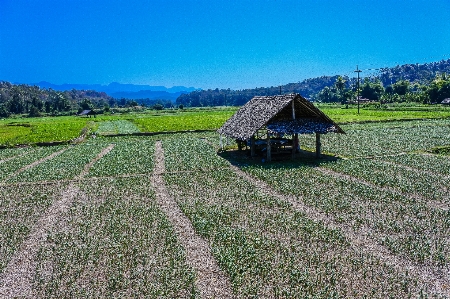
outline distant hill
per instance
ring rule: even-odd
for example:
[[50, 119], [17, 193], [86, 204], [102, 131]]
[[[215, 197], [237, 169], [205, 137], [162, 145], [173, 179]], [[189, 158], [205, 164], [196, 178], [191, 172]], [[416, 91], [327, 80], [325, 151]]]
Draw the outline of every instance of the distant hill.
[[[241, 106], [255, 96], [265, 96], [276, 95], [280, 93], [280, 87], [282, 93], [298, 93], [307, 98], [311, 98], [318, 94], [324, 87], [332, 87], [335, 83], [338, 76], [322, 76], [308, 79], [295, 83], [291, 83], [276, 87], [263, 87], [252, 89], [237, 90], [223, 89], [214, 89], [195, 91], [181, 95], [177, 98], [176, 103], [186, 106], [215, 106], [228, 105]], [[400, 80], [406, 80], [413, 83], [416, 82], [423, 84], [427, 84], [435, 78], [437, 74], [444, 73], [450, 74], [450, 59], [436, 62], [421, 64], [408, 64], [387, 68], [382, 68], [377, 76], [372, 76], [372, 79], [379, 79], [385, 87], [390, 85]], [[346, 82], [347, 87], [356, 82], [356, 79], [342, 76]]]
[[197, 90], [199, 90], [193, 87], [177, 86], [168, 88], [163, 86], [137, 85], [131, 84], [123, 84], [115, 82], [108, 84], [110, 85], [90, 84], [54, 84], [44, 81], [32, 84], [29, 84], [48, 89], [50, 88], [57, 91], [84, 90], [94, 90], [100, 92], [104, 92], [110, 96], [117, 98], [139, 99], [143, 99], [147, 98], [152, 99], [166, 99], [175, 100], [179, 95]]
[[412, 83], [417, 82], [422, 84], [426, 84], [435, 78], [435, 75], [445, 73], [450, 74], [450, 59], [434, 62], [422, 64], [406, 64], [388, 68], [382, 68], [379, 76], [377, 77], [380, 79], [384, 86], [390, 85], [400, 80], [406, 80], [412, 82]]
[[140, 90], [142, 91], [132, 92], [118, 92], [110, 93], [109, 95], [117, 99], [123, 98], [130, 99], [139, 100], [137, 99], [165, 100], [169, 100], [174, 102], [180, 95], [184, 93], [188, 93], [187, 91], [177, 92], [158, 91], [144, 90]]

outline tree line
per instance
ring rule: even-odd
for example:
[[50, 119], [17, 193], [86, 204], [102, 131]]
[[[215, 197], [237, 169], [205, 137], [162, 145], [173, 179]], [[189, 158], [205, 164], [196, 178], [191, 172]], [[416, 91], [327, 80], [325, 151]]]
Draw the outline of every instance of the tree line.
[[358, 83], [343, 77], [338, 77], [333, 86], [323, 88], [318, 94], [314, 96], [314, 100], [325, 103], [341, 102], [342, 104], [356, 102], [358, 94], [361, 99], [365, 99], [372, 102], [387, 103], [413, 102], [427, 104], [432, 104], [441, 103], [443, 99], [450, 98], [450, 76], [444, 73], [435, 76], [430, 82], [424, 83], [415, 82], [413, 83], [407, 80], [401, 79], [392, 84], [385, 86], [379, 77], [371, 78], [364, 78], [358, 88]]
[[[361, 97], [374, 101], [395, 102], [411, 101], [425, 103], [436, 103], [449, 96], [446, 92], [447, 80], [446, 73], [450, 74], [450, 59], [437, 62], [422, 64], [407, 64], [390, 68], [381, 68], [377, 75], [365, 78], [360, 83], [359, 91]], [[241, 106], [255, 96], [268, 96], [280, 94], [297, 93], [313, 101], [326, 102], [339, 102], [346, 103], [356, 100], [358, 86], [356, 78], [345, 76], [322, 76], [280, 86], [262, 87], [251, 89], [236, 90], [224, 89], [212, 89], [195, 91], [179, 96], [176, 101], [177, 105], [182, 105], [186, 107], [213, 106]]]
[[4, 81], [0, 81], [0, 117], [8, 117], [14, 114], [18, 115], [25, 114], [31, 117], [44, 115], [69, 115], [81, 112], [83, 110], [91, 110], [95, 109], [99, 112], [106, 112], [111, 110], [109, 109], [135, 107], [139, 105], [145, 105], [154, 107], [158, 109], [172, 106], [172, 102], [168, 100], [151, 100], [147, 99], [137, 100], [132, 100], [124, 98], [116, 99], [108, 95], [104, 92], [99, 92], [91, 90], [78, 90], [74, 89], [66, 91], [57, 91], [50, 88], [48, 89], [22, 84], [14, 84]]

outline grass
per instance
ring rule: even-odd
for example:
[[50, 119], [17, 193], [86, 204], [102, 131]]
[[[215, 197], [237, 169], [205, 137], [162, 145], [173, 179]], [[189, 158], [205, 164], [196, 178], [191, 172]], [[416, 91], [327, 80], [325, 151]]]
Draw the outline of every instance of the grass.
[[450, 110], [448, 107], [436, 106], [426, 106], [422, 105], [397, 107], [394, 105], [386, 109], [375, 109], [372, 107], [360, 107], [360, 114], [358, 114], [358, 109], [352, 104], [347, 110], [341, 106], [319, 104], [318, 107], [327, 115], [336, 122], [342, 124], [346, 123], [384, 121], [404, 120], [421, 119], [431, 119], [450, 118]]
[[[106, 115], [99, 115], [95, 118], [86, 118], [73, 116], [55, 117], [8, 119], [0, 120], [0, 146], [13, 146], [19, 144], [31, 144], [40, 142], [69, 141], [79, 136], [82, 130], [90, 122], [94, 123], [91, 130], [99, 134], [126, 134], [140, 132], [166, 132], [196, 130], [216, 130], [236, 111], [237, 107], [223, 107], [219, 108], [203, 108], [176, 110], [148, 111], [138, 113]], [[409, 107], [395, 107], [388, 109], [382, 109], [362, 108], [359, 115], [355, 108], [343, 109], [339, 106], [319, 104], [319, 108], [325, 112], [330, 118], [340, 124], [402, 120], [427, 119], [441, 119], [450, 117], [450, 109], [446, 107], [427, 106]]]
[[132, 120], [142, 131], [147, 132], [176, 131], [197, 130], [213, 130], [217, 129], [234, 113], [234, 109], [219, 109], [221, 110], [189, 112], [174, 114], [168, 114], [159, 116], [147, 117], [140, 117]]
[[53, 117], [16, 119], [8, 119], [0, 120], [0, 145], [6, 146], [10, 146], [18, 144], [29, 144], [42, 142], [63, 141], [67, 141], [75, 138], [79, 136], [81, 131], [88, 123], [89, 119], [69, 116], [63, 117]]
[[[323, 149], [331, 155], [345, 158], [314, 160], [305, 158], [289, 161], [265, 163], [229, 153], [217, 155], [218, 135], [212, 132], [173, 134], [155, 136], [95, 137], [75, 146], [37, 147], [0, 150], [0, 176], [0, 274], [50, 205], [61, 198], [69, 183], [78, 188], [67, 209], [56, 225], [48, 230], [48, 240], [35, 245], [39, 247], [33, 279], [33, 291], [37, 298], [79, 297], [83, 298], [142, 297], [157, 298], [198, 297], [195, 271], [187, 266], [185, 251], [167, 218], [156, 203], [154, 190], [149, 179], [154, 167], [154, 144], [157, 139], [163, 143], [166, 172], [164, 178], [167, 190], [190, 220], [196, 232], [208, 242], [219, 266], [230, 278], [234, 293], [239, 298], [265, 297], [276, 298], [386, 298], [433, 297], [420, 278], [399, 264], [394, 266], [388, 257], [374, 256], [349, 237], [348, 232], [366, 235], [369, 241], [388, 250], [392, 256], [421, 268], [446, 272], [450, 263], [448, 240], [450, 233], [450, 214], [444, 207], [450, 202], [445, 187], [449, 176], [450, 162], [447, 155], [431, 153], [431, 149], [449, 147], [449, 119], [379, 122], [342, 125], [347, 135], [330, 134], [322, 136]], [[277, 194], [290, 196], [300, 203], [333, 219], [334, 227], [297, 208]], [[104, 120], [97, 116], [96, 120], [100, 131], [109, 132], [108, 125], [118, 131], [136, 122], [124, 118]], [[155, 120], [183, 118], [195, 120], [193, 111], [182, 115], [137, 115], [148, 125]], [[115, 148], [94, 164], [83, 179], [73, 180], [97, 154], [111, 143]], [[268, 189], [260, 189], [252, 182], [236, 174], [230, 163], [237, 165], [248, 174], [267, 183]], [[66, 152], [12, 177], [19, 169], [64, 148]], [[314, 136], [301, 136], [302, 149], [314, 148]], [[321, 170], [332, 171], [363, 180], [365, 184]], [[210, 110], [201, 117], [208, 118]]]

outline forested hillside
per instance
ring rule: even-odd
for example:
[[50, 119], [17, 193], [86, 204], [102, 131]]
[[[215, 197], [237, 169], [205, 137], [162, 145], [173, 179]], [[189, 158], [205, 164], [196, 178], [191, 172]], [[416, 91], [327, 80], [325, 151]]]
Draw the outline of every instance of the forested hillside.
[[[167, 99], [156, 100], [142, 99], [113, 98], [105, 93], [91, 90], [73, 90], [61, 91], [22, 84], [16, 85], [0, 80], [0, 117], [7, 117], [13, 114], [27, 114], [31, 116], [38, 116], [42, 114], [56, 115], [69, 114], [86, 109], [97, 109], [105, 111], [115, 107], [130, 107], [140, 105], [153, 106], [157, 108], [171, 107], [173, 103]], [[424, 64], [407, 64], [390, 68], [384, 68], [379, 70], [378, 74], [361, 79], [359, 93], [362, 98], [382, 103], [401, 102], [439, 103], [446, 98], [450, 98], [450, 64], [450, 59]], [[242, 90], [220, 89], [197, 90], [192, 92], [180, 95], [176, 100], [177, 106], [193, 107], [208, 106], [241, 106], [255, 96], [275, 95], [280, 93], [299, 93], [305, 97], [317, 102], [336, 102], [347, 103], [355, 101], [358, 92], [355, 78], [351, 78], [344, 76], [322, 76], [280, 86], [262, 87]]]
[[[393, 101], [415, 101], [428, 103], [437, 102], [447, 96], [444, 89], [441, 93], [442, 86], [448, 79], [440, 74], [450, 73], [450, 59], [437, 62], [422, 64], [407, 64], [390, 68], [383, 68], [375, 75], [360, 82], [360, 95], [371, 100], [380, 100], [383, 95], [386, 102]], [[237, 90], [223, 89], [213, 89], [197, 91], [182, 95], [177, 98], [177, 103], [186, 106], [211, 106], [230, 105], [239, 106], [244, 104], [255, 96], [275, 95], [280, 93], [299, 93], [303, 96], [314, 101], [327, 102], [346, 102], [356, 98], [356, 79], [345, 76], [324, 76], [316, 78], [307, 79], [297, 83], [292, 83], [275, 87], [263, 87], [252, 89]]]
[[103, 111], [107, 111], [111, 108], [120, 107], [132, 107], [140, 104], [151, 105], [157, 105], [161, 107], [172, 105], [171, 100], [154, 100], [144, 99], [137, 101], [124, 98], [116, 99], [108, 95], [104, 92], [100, 92], [92, 90], [78, 90], [74, 89], [66, 91], [60, 91], [23, 84], [17, 85], [4, 81], [0, 81], [0, 117], [8, 117], [13, 114], [19, 115], [24, 114], [31, 116], [39, 116], [43, 114], [50, 115], [66, 115], [71, 114], [88, 109], [95, 109]]

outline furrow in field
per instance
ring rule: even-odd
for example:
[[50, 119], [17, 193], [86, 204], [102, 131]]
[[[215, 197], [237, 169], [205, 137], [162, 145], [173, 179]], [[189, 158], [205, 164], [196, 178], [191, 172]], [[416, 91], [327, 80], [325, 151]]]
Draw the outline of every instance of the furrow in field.
[[299, 197], [279, 193], [266, 183], [258, 179], [253, 177], [234, 166], [231, 166], [235, 173], [252, 183], [263, 192], [290, 203], [294, 209], [305, 214], [313, 220], [322, 222], [329, 228], [342, 231], [346, 238], [350, 240], [352, 247], [356, 250], [362, 250], [367, 253], [374, 256], [401, 271], [408, 270], [409, 273], [415, 276], [422, 281], [424, 285], [433, 292], [443, 295], [450, 295], [450, 277], [442, 271], [426, 265], [418, 265], [408, 260], [392, 254], [387, 248], [379, 244], [370, 237], [371, 229], [362, 227], [356, 234], [349, 225], [339, 224], [334, 217], [308, 205], [305, 205]]
[[197, 273], [196, 285], [202, 298], [233, 298], [231, 284], [228, 277], [222, 272], [212, 254], [211, 249], [207, 242], [196, 233], [190, 221], [183, 213], [173, 198], [168, 193], [166, 189], [163, 177], [165, 170], [163, 149], [160, 140], [155, 144], [155, 168], [151, 179], [152, 184], [156, 191], [156, 199], [161, 209], [167, 216], [185, 249], [187, 256], [187, 264], [194, 268]]
[[418, 194], [409, 193], [405, 193], [395, 188], [391, 187], [385, 187], [379, 186], [365, 180], [346, 174], [338, 172], [328, 169], [320, 167], [315, 168], [315, 169], [326, 175], [337, 177], [350, 181], [364, 185], [369, 187], [375, 189], [385, 192], [390, 192], [411, 198], [413, 198], [423, 202], [429, 207], [433, 209], [440, 209], [448, 212], [449, 206], [443, 203], [428, 199]]
[[41, 244], [46, 241], [48, 232], [52, 230], [59, 220], [69, 209], [72, 201], [76, 196], [80, 196], [80, 192], [78, 188], [71, 184], [61, 195], [60, 200], [54, 202], [46, 212], [37, 222], [32, 229], [30, 233], [19, 249], [14, 255], [8, 264], [0, 278], [0, 295], [4, 298], [14, 298], [23, 297], [32, 298], [33, 296], [32, 282], [33, 282], [36, 265], [35, 258]]

